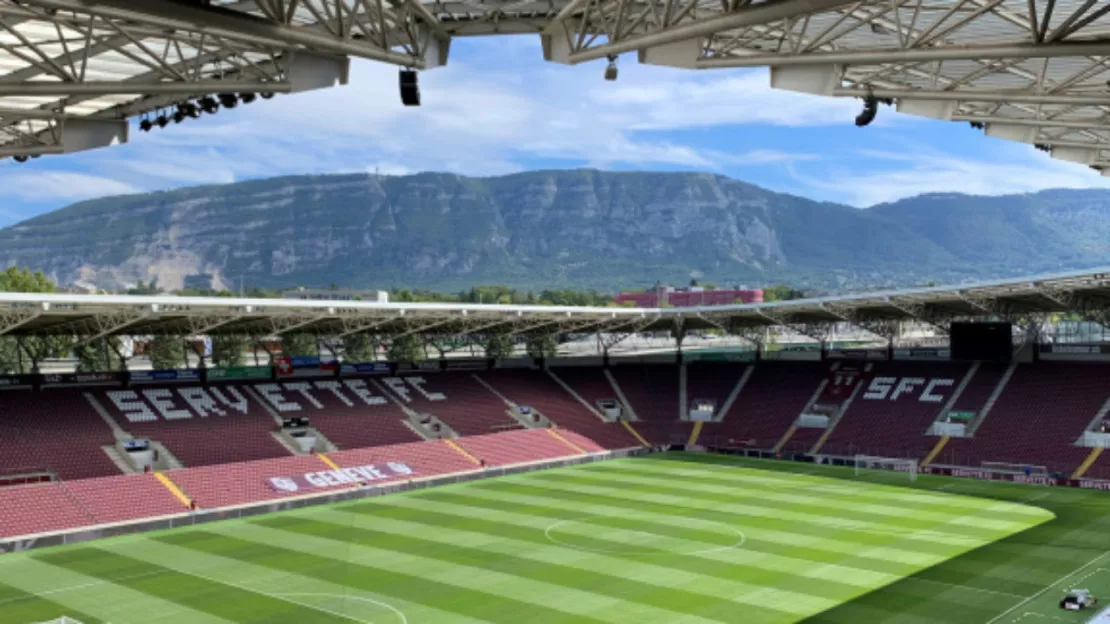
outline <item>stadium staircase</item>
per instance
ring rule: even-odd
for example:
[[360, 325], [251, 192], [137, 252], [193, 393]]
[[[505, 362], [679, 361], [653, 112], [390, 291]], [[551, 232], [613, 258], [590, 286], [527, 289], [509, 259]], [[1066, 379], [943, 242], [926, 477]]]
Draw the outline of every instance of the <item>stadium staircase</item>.
[[1088, 455], [1080, 466], [1075, 471], [1071, 476], [1072, 479], [1081, 479], [1087, 472], [1097, 461], [1104, 451], [1104, 447], [1096, 447], [1091, 449]]
[[922, 467], [930, 465], [941, 453], [951, 438], [945, 434], [944, 436], [940, 436], [934, 446], [920, 463]]
[[1016, 371], [1017, 371], [1018, 363], [1012, 363], [1006, 367], [992, 391], [983, 405], [976, 418], [968, 428], [968, 436], [974, 436], [987, 417], [998, 400], [1002, 395]]

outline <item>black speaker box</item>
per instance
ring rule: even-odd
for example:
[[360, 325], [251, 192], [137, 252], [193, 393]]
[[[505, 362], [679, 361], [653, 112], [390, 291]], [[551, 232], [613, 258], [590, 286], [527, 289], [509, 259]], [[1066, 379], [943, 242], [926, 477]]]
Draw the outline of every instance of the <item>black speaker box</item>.
[[404, 106], [420, 106], [420, 96], [417, 72], [412, 70], [401, 70], [399, 73], [399, 82], [401, 99]]

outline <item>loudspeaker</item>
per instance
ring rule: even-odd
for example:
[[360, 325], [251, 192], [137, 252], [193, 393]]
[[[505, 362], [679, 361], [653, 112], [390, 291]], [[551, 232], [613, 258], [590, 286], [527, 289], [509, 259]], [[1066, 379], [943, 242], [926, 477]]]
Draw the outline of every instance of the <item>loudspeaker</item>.
[[399, 73], [399, 82], [401, 99], [404, 106], [420, 106], [420, 97], [417, 72], [413, 70], [408, 70], [402, 69]]

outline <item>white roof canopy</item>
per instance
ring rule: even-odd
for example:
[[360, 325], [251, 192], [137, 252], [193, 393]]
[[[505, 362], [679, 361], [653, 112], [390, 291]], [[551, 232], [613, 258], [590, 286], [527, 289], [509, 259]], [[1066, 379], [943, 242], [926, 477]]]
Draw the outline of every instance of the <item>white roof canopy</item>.
[[771, 67], [773, 87], [829, 96], [890, 98], [901, 112], [974, 124], [988, 135], [1033, 144], [1059, 158], [1100, 168], [1110, 165], [1110, 3], [1094, 0], [512, 0], [426, 2], [422, 0], [140, 0], [0, 0], [0, 157], [64, 153], [127, 141], [127, 118], [154, 111], [215, 93], [288, 93], [345, 83], [349, 58], [365, 58], [420, 70], [445, 65], [452, 37], [528, 33], [538, 34], [546, 60], [574, 64], [637, 50], [640, 62], [688, 68]]
[[521, 334], [624, 333], [718, 328], [737, 333], [773, 325], [825, 325], [849, 322], [866, 328], [885, 323], [919, 321], [943, 327], [950, 319], [992, 317], [1022, 320], [1063, 312], [1079, 312], [1096, 319], [1110, 319], [1110, 267], [1102, 271], [1066, 274], [947, 287], [921, 288], [769, 303], [693, 308], [654, 309], [421, 303], [387, 303], [193, 297], [0, 293], [0, 335], [66, 334], [87, 336], [169, 334], [255, 334], [314, 333], [333, 338], [363, 332], [395, 336], [405, 334]]

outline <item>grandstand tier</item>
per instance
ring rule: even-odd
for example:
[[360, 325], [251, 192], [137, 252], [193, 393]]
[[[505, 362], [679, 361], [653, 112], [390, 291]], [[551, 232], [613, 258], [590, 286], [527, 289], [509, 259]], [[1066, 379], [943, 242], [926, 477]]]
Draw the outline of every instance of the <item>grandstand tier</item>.
[[[395, 464], [406, 467], [374, 478], [378, 481], [426, 476], [639, 446], [635, 433], [600, 410], [598, 402], [618, 400], [635, 430], [655, 444], [685, 443], [694, 423], [682, 420], [691, 401], [702, 399], [727, 409], [699, 426], [701, 445], [801, 452], [847, 457], [862, 454], [925, 459], [935, 466], [981, 467], [986, 462], [1045, 467], [1051, 473], [1110, 479], [1110, 457], [1078, 444], [1089, 429], [1097, 440], [1110, 404], [1110, 366], [1095, 363], [1047, 362], [1004, 365], [932, 361], [814, 362], [688, 365], [683, 405], [681, 368], [675, 365], [621, 365], [611, 368], [504, 369], [361, 379], [295, 380], [247, 384], [69, 388], [0, 391], [0, 433], [5, 447], [0, 456], [0, 528], [11, 534], [33, 526], [48, 530], [176, 513], [194, 499], [203, 509], [271, 500], [322, 488], [358, 486], [347, 481], [304, 486], [303, 474]], [[132, 435], [156, 440], [186, 467], [155, 474], [119, 474], [127, 468], [106, 452]], [[325, 454], [296, 455], [273, 435], [287, 416], [305, 416], [340, 448]], [[457, 439], [417, 441], [402, 405], [415, 414], [432, 413], [464, 436]], [[964, 437], [953, 433], [940, 445], [933, 424], [948, 424], [951, 414], [974, 415]], [[547, 420], [513, 417], [521, 407], [530, 407]], [[39, 524], [25, 517], [49, 508], [57, 512]], [[291, 490], [274, 485], [284, 477], [302, 485]]]

